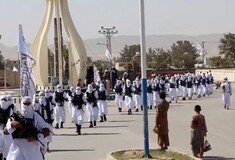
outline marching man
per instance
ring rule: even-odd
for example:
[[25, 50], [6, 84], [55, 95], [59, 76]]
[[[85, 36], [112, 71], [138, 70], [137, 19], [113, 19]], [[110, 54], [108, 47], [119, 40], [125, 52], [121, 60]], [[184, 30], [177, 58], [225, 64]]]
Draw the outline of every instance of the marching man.
[[97, 102], [98, 96], [97, 92], [94, 91], [92, 86], [93, 85], [89, 84], [87, 90], [85, 94], [85, 98], [87, 103], [86, 104], [86, 108], [87, 112], [88, 120], [90, 123], [90, 124], [89, 128], [93, 128], [93, 126], [96, 126], [96, 122], [98, 118], [98, 115], [99, 111], [97, 106]]
[[153, 103], [153, 86], [150, 80], [148, 80], [147, 83], [147, 94], [148, 108], [151, 109], [152, 109]]
[[118, 107], [118, 111], [121, 112], [122, 112], [122, 108], [123, 98], [123, 88], [122, 81], [121, 80], [117, 80], [117, 82], [115, 86], [114, 85], [115, 97], [115, 101]]
[[76, 87], [74, 95], [72, 96], [71, 105], [72, 120], [73, 122], [76, 126], [77, 131], [76, 131], [78, 135], [81, 135], [81, 128], [84, 122], [84, 111], [83, 109], [85, 105], [85, 101], [86, 102], [84, 94], [82, 94], [81, 89], [81, 87], [77, 86], [79, 87]]
[[141, 103], [142, 105], [141, 100], [141, 85], [139, 81], [140, 80], [136, 80], [136, 82], [134, 88], [134, 97], [132, 97], [136, 100], [134, 101], [135, 103], [136, 110], [134, 111], [138, 112], [140, 107], [142, 106]]
[[224, 105], [224, 108], [228, 110], [229, 110], [230, 104], [230, 97], [232, 94], [232, 90], [230, 82], [229, 82], [227, 77], [224, 77], [224, 81], [221, 85], [222, 91], [223, 89], [222, 96], [223, 101]]
[[55, 92], [53, 97], [54, 97], [56, 104], [55, 109], [54, 107], [55, 117], [56, 124], [55, 128], [58, 129], [59, 127], [59, 122], [60, 124], [60, 128], [63, 128], [63, 124], [65, 123], [65, 116], [64, 101], [67, 101], [67, 96], [63, 89], [61, 85], [59, 85], [61, 84], [57, 85], [57, 90]]
[[170, 101], [168, 102], [172, 103], [170, 102], [175, 101], [177, 104], [177, 98], [176, 85], [177, 85], [174, 79], [174, 77], [171, 77], [169, 83], [170, 81], [169, 90], [169, 95]]
[[132, 100], [134, 89], [132, 85], [131, 86], [131, 82], [128, 78], [126, 81], [126, 84], [124, 86], [123, 91], [125, 95], [125, 101], [126, 107], [128, 110], [128, 115], [131, 115], [132, 114], [133, 100]]
[[50, 133], [50, 129], [49, 131], [48, 125], [39, 114], [34, 111], [32, 105], [32, 99], [29, 97], [24, 97], [22, 100], [21, 113], [23, 117], [23, 118], [15, 113], [8, 121], [6, 127], [6, 131], [7, 133], [12, 135], [13, 139], [13, 141], [10, 147], [6, 160], [42, 160], [44, 159], [44, 155], [43, 155], [41, 150], [42, 142]]
[[107, 97], [108, 99], [108, 93], [105, 89], [104, 84], [100, 84], [100, 86], [97, 92], [98, 92], [98, 100], [97, 104], [99, 109], [99, 115], [101, 119], [100, 122], [102, 122], [107, 121], [107, 117], [106, 117], [108, 110]]

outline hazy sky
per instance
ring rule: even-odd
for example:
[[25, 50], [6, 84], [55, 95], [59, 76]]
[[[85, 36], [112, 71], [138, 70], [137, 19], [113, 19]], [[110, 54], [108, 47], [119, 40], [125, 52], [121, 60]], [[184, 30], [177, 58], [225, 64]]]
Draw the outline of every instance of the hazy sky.
[[[156, 35], [163, 34], [179, 34], [192, 35], [216, 33], [220, 33], [235, 32], [235, 12], [234, 8], [235, 4], [235, 0], [145, 0], [146, 24], [146, 34], [152, 34]], [[72, 16], [77, 29], [83, 39], [103, 37], [97, 33], [101, 26], [116, 26], [119, 33], [119, 35], [139, 35], [139, 0], [68, 0]], [[0, 43], [10, 46], [14, 46], [18, 44], [18, 24], [22, 24], [26, 41], [32, 43], [41, 23], [44, 10], [44, 0], [0, 0], [0, 34], [3, 35]]]

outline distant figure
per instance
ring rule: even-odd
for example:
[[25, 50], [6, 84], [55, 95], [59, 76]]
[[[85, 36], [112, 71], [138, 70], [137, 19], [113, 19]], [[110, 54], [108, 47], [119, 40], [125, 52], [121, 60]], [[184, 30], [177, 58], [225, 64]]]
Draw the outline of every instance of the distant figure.
[[81, 84], [81, 79], [79, 78], [77, 83], [76, 86], [82, 87]]
[[203, 157], [204, 149], [204, 138], [207, 134], [207, 128], [205, 118], [201, 113], [200, 115], [201, 107], [200, 105], [196, 105], [194, 108], [194, 110], [196, 113], [195, 117], [194, 115], [191, 124], [192, 131], [191, 132], [191, 143], [193, 154], [196, 157], [202, 158]]
[[230, 97], [232, 94], [232, 90], [230, 82], [229, 82], [227, 77], [224, 77], [224, 81], [221, 85], [222, 91], [222, 95], [224, 106], [224, 108], [228, 110], [230, 106]]
[[168, 131], [169, 133], [168, 125], [168, 121], [167, 114], [169, 107], [169, 102], [167, 102], [165, 98], [166, 98], [166, 94], [165, 92], [161, 92], [160, 95], [161, 102], [157, 105], [156, 118], [156, 123], [155, 125], [159, 128], [158, 139], [158, 144], [161, 148], [161, 150], [168, 149], [169, 144], [169, 140]]

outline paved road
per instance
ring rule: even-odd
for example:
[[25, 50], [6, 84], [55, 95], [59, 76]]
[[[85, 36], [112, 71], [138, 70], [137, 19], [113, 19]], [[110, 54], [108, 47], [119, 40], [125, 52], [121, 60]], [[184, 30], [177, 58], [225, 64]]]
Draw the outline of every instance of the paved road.
[[[138, 148], [143, 148], [143, 119], [142, 112], [135, 113], [132, 115], [127, 115], [127, 112], [118, 113], [116, 108], [113, 102], [109, 102], [109, 111], [108, 122], [98, 124], [97, 128], [88, 128], [88, 123], [83, 124], [82, 135], [78, 137], [75, 133], [75, 127], [70, 122], [70, 118], [68, 114], [68, 119], [64, 129], [54, 130], [55, 134], [53, 142], [51, 145], [51, 152], [46, 155], [46, 160], [63, 160], [67, 159], [76, 160], [104, 160], [109, 152], [116, 150]], [[216, 90], [214, 94], [200, 100], [195, 97], [190, 101], [180, 101], [176, 104], [171, 104], [169, 112], [169, 124], [171, 149], [191, 154], [190, 144], [190, 125], [191, 119], [194, 114], [194, 108], [195, 104], [200, 104], [202, 107], [202, 112], [205, 116], [209, 132], [207, 137], [212, 146], [213, 149], [204, 155], [209, 159], [224, 159], [235, 160], [235, 99], [231, 100], [231, 104], [233, 104], [230, 110], [225, 110], [223, 107], [221, 97], [221, 91]], [[150, 148], [157, 148], [156, 139], [156, 135], [151, 131], [154, 124], [155, 110], [149, 110], [149, 138]]]

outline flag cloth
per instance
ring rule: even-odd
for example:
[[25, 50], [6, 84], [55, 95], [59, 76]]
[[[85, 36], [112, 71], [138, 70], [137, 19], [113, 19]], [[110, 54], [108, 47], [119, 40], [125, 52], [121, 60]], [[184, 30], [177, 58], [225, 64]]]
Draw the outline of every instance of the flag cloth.
[[18, 70], [14, 65], [13, 70], [13, 72], [18, 72]]
[[207, 52], [203, 47], [198, 41], [196, 41], [196, 46], [197, 52], [200, 56], [204, 56], [208, 53]]
[[101, 82], [101, 78], [100, 77], [99, 72], [96, 66], [94, 65], [93, 69], [94, 75], [94, 81], [97, 82]]
[[109, 50], [107, 48], [105, 54], [109, 62], [113, 63], [113, 59], [111, 54]]
[[32, 57], [31, 52], [30, 54], [29, 48], [25, 40], [23, 33], [22, 27], [23, 26], [19, 25], [19, 48], [20, 66], [20, 91], [21, 97], [28, 96], [29, 96], [32, 98], [34, 98], [35, 92], [36, 91], [35, 87], [35, 83], [34, 76], [32, 72], [32, 67], [35, 62]]

